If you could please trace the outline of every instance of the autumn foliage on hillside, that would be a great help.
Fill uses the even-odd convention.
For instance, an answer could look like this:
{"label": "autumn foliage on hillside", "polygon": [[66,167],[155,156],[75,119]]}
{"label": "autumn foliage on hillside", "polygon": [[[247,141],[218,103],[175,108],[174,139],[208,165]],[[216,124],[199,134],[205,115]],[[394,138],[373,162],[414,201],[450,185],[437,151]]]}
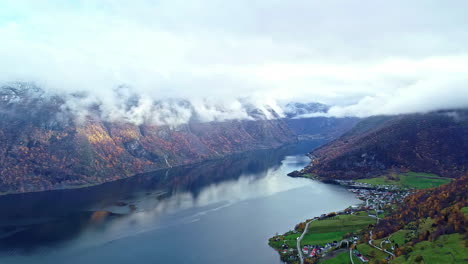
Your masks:
{"label": "autumn foliage on hillside", "polygon": [[357,124],[355,128],[336,140],[313,151],[310,155],[313,160],[310,166],[305,169],[303,173],[312,173],[325,178],[348,179],[365,178],[392,172],[414,171],[432,173],[447,177],[460,177],[468,172],[468,110],[459,110],[457,111],[444,111],[425,114],[417,114],[388,117],[372,117],[364,120]]}
{"label": "autumn foliage on hillside", "polygon": [[378,239],[389,235],[397,231],[412,222],[418,223],[429,217],[435,220],[431,227],[436,231],[432,232],[422,232],[413,242],[427,240],[432,241],[436,239],[441,235],[456,233],[467,234],[466,227],[468,223],[468,217],[461,212],[461,208],[468,206],[468,175],[455,180],[448,184],[435,188],[427,190],[421,190],[407,197],[402,205],[389,216],[379,222],[374,229],[374,233]]}
{"label": "autumn foliage on hillside", "polygon": [[128,122],[103,120],[97,111],[91,111],[85,116],[77,116],[73,113],[63,111],[65,102],[62,98],[46,96],[39,88],[5,88],[0,90],[0,193],[11,193],[50,190],[103,183],[154,170],[182,165],[191,164],[232,154],[251,150],[271,148],[296,141],[296,136],[282,120],[234,120],[223,122],[212,122],[208,123],[192,122],[174,127],[149,123],[138,125]]}

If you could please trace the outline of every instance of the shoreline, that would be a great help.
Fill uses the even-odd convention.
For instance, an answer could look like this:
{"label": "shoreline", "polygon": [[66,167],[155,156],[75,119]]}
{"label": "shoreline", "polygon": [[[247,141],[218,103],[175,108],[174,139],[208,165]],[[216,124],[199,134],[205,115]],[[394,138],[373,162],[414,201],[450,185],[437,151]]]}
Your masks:
{"label": "shoreline", "polygon": [[16,195],[37,193],[68,190],[72,190],[88,188],[98,186],[105,184],[136,177],[147,174],[164,171],[168,171],[174,168],[187,168],[208,162],[217,161],[225,159],[225,158],[234,157],[237,155],[243,155],[249,153],[254,153],[258,151],[263,151],[279,149],[283,147],[292,146],[297,144],[303,141],[316,141],[314,140],[297,140],[292,142],[270,147],[260,148],[249,150],[231,153],[226,155],[197,161],[192,163],[175,165],[174,166],[158,168],[150,171],[142,172],[134,174],[117,179],[112,179],[107,181],[101,182],[91,183],[79,185],[70,185],[63,187],[47,189],[42,190],[38,190],[19,192],[0,192],[0,197],[11,195]]}
{"label": "shoreline", "polygon": [[[363,184],[354,181],[326,180],[315,175],[301,173],[298,171],[293,171],[287,175],[294,178],[304,178],[321,182],[327,184],[338,185],[343,187],[354,194],[357,199],[361,200],[361,203],[350,206],[339,211],[332,212],[311,218],[297,224],[293,231],[288,231],[282,235],[277,235],[268,239],[268,243],[271,248],[279,253],[280,260],[285,263],[304,263],[304,258],[311,258],[316,260],[319,255],[322,260],[330,259],[328,254],[337,255],[333,253],[341,247],[342,243],[347,241],[349,249],[349,256],[350,262],[356,261],[358,257],[352,254],[352,250],[357,241],[356,234],[351,231],[351,237],[343,237],[339,239],[339,248],[334,244],[338,241],[331,241],[324,246],[312,245],[306,245],[301,250],[301,243],[302,239],[308,232],[309,225],[315,221],[327,220],[336,217],[362,216],[377,222],[384,216],[384,211],[375,206],[375,201],[369,202],[370,198],[366,198],[366,196],[377,194],[389,193],[393,196],[398,196],[401,201],[412,192],[408,189],[402,188],[395,186],[394,187]],[[297,238],[296,245],[297,250],[288,247],[285,239],[281,247],[275,247],[275,243],[279,242],[289,236],[298,232],[297,227],[305,224],[303,232],[300,232],[301,236]],[[392,199],[392,203],[388,202],[387,205],[392,205],[397,201]],[[375,210],[375,214],[370,213],[371,210]],[[362,234],[358,235],[360,239]],[[348,254],[348,249],[345,253]]]}

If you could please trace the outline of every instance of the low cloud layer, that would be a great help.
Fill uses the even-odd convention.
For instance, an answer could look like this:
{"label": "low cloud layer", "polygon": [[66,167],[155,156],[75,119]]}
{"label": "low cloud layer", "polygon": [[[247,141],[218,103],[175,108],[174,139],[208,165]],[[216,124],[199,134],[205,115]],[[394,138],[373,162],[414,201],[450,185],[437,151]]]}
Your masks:
{"label": "low cloud layer", "polygon": [[[100,101],[108,118],[125,117],[134,121],[151,118],[175,123],[191,118],[192,113],[182,107],[173,118],[165,109],[178,109],[180,101],[187,101],[196,108],[200,120],[249,119],[247,105],[262,108],[268,105],[279,111],[279,106],[291,101],[308,102],[319,102],[332,105],[328,115],[339,116],[367,116],[377,114],[394,114],[468,107],[468,18],[465,14],[468,4],[464,1],[310,1],[302,0],[284,1],[268,0],[246,1],[151,1],[147,0],[125,1],[121,0],[103,1],[45,1],[8,0],[0,2],[0,82],[24,81],[33,82],[50,91],[67,94],[81,92],[87,94],[87,101],[70,101],[68,107],[81,109],[82,105]],[[116,96],[116,88],[123,85],[139,96],[138,104],[130,109],[121,106],[123,96]],[[154,105],[155,101],[167,102]],[[169,108],[162,104],[173,104]]]}

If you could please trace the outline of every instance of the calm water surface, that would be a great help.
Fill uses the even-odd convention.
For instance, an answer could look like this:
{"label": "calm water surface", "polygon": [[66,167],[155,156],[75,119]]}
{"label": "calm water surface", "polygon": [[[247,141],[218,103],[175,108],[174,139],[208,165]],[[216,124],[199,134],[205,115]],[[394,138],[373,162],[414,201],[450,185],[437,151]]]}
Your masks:
{"label": "calm water surface", "polygon": [[232,156],[221,160],[207,162],[188,167],[171,169],[137,176],[124,180],[89,188],[4,196],[0,198],[0,263],[150,263],[280,263],[278,255],[267,244],[267,239],[278,232],[282,233],[294,227],[299,221],[328,212],[342,209],[359,202],[353,195],[342,188],[305,179],[286,177],[287,172],[304,167],[309,161],[305,154],[323,142],[302,142],[295,145]]}

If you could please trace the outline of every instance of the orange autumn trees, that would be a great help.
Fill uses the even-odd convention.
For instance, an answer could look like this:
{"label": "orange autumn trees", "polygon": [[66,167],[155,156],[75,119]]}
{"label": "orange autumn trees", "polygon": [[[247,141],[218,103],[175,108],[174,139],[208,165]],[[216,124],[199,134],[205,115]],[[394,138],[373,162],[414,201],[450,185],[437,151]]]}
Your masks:
{"label": "orange autumn trees", "polygon": [[435,221],[432,225],[434,232],[424,232],[418,235],[415,242],[425,240],[433,241],[442,234],[462,233],[466,233],[466,226],[468,223],[468,219],[460,209],[468,205],[468,175],[455,180],[448,184],[435,188],[427,190],[422,190],[406,198],[402,206],[390,215],[377,224],[374,232],[378,238],[384,237],[402,228],[406,225],[412,222],[420,223],[429,217]]}

